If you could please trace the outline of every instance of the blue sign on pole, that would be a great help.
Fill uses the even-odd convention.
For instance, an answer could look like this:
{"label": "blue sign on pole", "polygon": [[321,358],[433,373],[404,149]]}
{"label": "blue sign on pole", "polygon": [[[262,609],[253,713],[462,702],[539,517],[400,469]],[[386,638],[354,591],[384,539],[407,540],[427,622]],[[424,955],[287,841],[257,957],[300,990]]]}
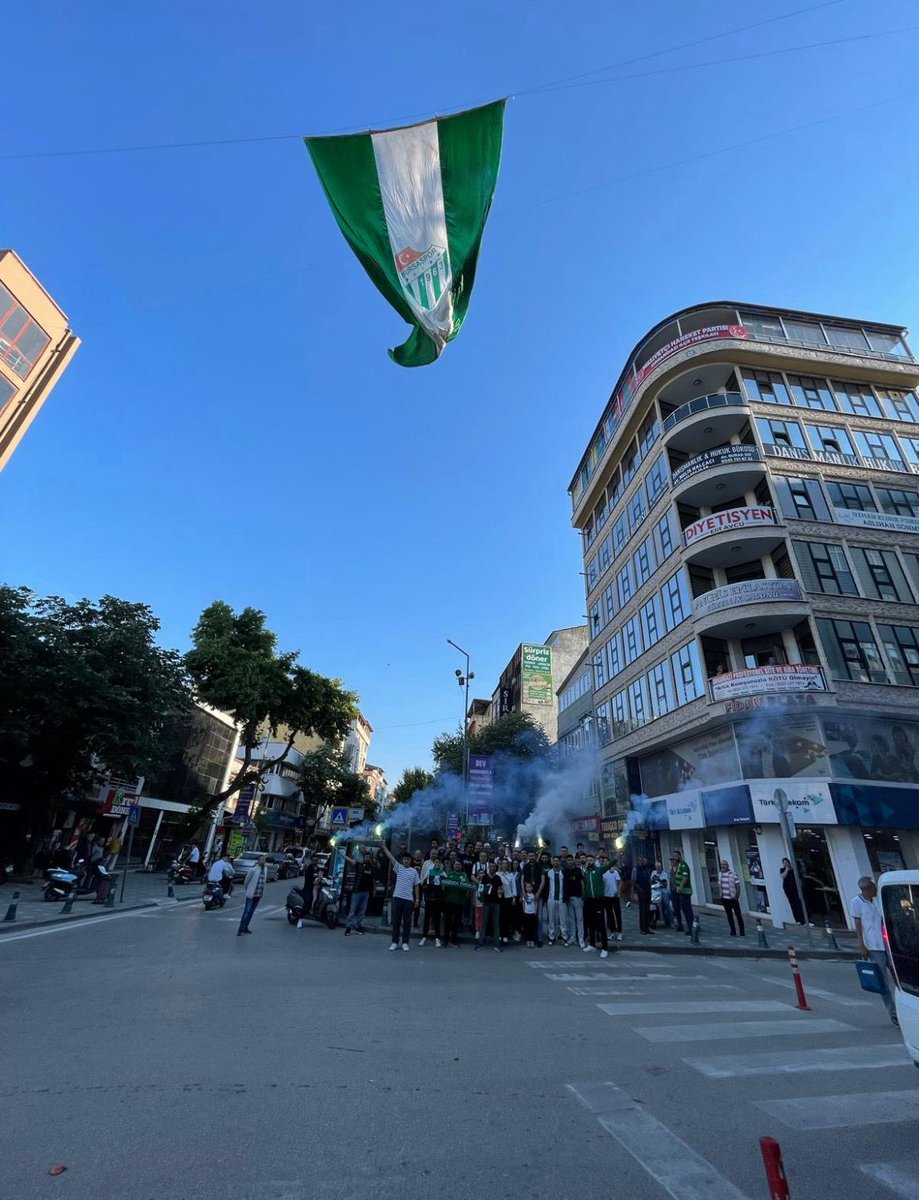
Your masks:
{"label": "blue sign on pole", "polygon": [[138,826],[140,822],[140,806],[136,804],[131,804],[129,807],[128,823],[132,826]]}
{"label": "blue sign on pole", "polygon": [[339,828],[344,828],[349,825],[350,811],[349,807],[337,807],[332,809],[331,826]]}

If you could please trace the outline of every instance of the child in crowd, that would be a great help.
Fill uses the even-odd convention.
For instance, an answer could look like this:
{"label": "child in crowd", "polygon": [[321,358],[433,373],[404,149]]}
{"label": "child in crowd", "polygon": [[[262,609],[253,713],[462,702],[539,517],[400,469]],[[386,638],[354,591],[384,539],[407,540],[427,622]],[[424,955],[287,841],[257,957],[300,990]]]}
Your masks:
{"label": "child in crowd", "polygon": [[531,949],[535,946],[537,931],[537,902],[532,883],[526,883],[522,901],[523,910],[522,915],[523,934],[526,946]]}

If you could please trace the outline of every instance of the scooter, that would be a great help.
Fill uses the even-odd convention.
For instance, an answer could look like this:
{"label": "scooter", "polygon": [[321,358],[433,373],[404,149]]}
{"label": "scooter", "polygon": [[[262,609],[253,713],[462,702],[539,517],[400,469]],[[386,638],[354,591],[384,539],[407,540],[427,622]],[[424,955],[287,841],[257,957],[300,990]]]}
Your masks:
{"label": "scooter", "polygon": [[287,919],[292,926],[303,920],[311,919],[326,925],[330,929],[336,928],[338,921],[338,898],[331,885],[331,879],[323,875],[318,897],[310,912],[306,912],[309,902],[302,888],[293,887],[286,898]]}
{"label": "scooter", "polygon": [[224,883],[213,881],[207,881],[202,897],[204,908],[208,911],[221,908],[225,905],[232,884],[227,884],[225,879]]}
{"label": "scooter", "polygon": [[100,864],[95,865],[87,875],[83,870],[83,862],[77,862],[78,871],[69,871],[62,868],[50,868],[45,872],[47,881],[42,893],[44,901],[53,901],[66,898],[72,894],[78,897],[95,893],[100,889],[104,881],[109,878],[109,872]]}
{"label": "scooter", "polygon": [[181,885],[193,882],[195,878],[194,865],[174,860],[171,865],[167,873],[167,877],[170,882]]}

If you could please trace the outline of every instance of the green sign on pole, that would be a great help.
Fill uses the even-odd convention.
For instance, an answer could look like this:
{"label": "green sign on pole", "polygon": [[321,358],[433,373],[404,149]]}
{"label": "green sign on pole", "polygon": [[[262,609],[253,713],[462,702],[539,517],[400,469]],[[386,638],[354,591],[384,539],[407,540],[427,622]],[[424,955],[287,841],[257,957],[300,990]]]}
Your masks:
{"label": "green sign on pole", "polygon": [[522,703],[526,705],[551,705],[553,701],[552,662],[552,651],[550,646],[523,644],[522,649],[522,662],[521,681]]}

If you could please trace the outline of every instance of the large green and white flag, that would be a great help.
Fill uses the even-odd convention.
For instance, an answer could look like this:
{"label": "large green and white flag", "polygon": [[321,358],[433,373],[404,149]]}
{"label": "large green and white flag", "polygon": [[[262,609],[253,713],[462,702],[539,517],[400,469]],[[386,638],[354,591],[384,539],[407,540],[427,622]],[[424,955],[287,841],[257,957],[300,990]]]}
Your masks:
{"label": "large green and white flag", "polygon": [[374,283],[393,307],[415,328],[407,342],[388,353],[403,367],[431,364],[463,325],[471,294],[482,235],[495,190],[502,143],[504,100],[472,110],[408,127],[348,136],[304,139],[340,229]]}

